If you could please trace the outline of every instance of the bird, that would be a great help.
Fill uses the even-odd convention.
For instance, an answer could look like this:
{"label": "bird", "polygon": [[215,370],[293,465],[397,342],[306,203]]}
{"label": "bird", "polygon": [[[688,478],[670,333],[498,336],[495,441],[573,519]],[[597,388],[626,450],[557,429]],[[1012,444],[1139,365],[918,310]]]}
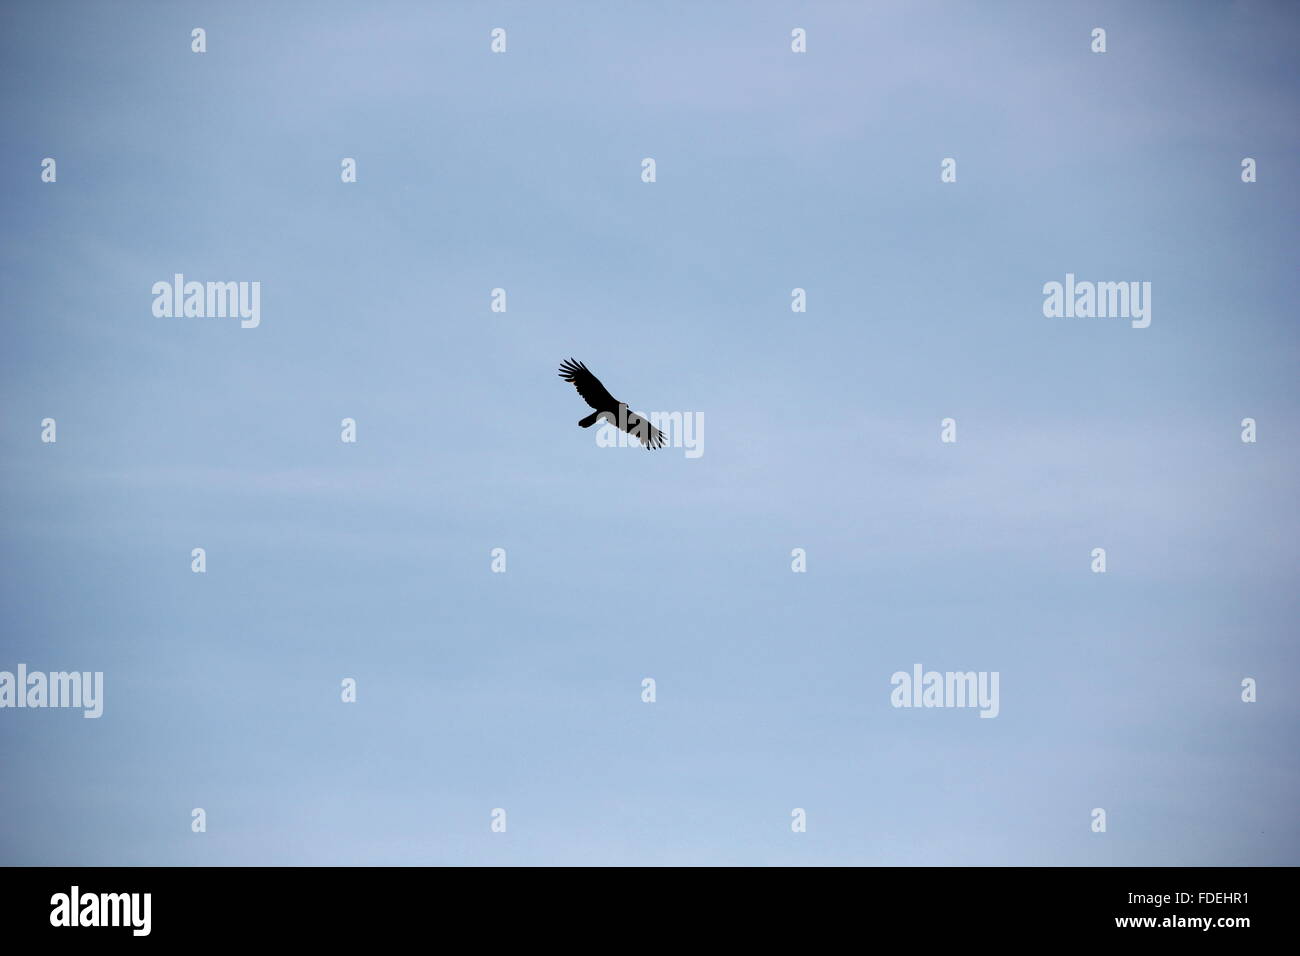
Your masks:
{"label": "bird", "polygon": [[663,447],[665,440],[664,433],[642,416],[634,412],[624,403],[614,398],[592,372],[582,363],[570,358],[560,365],[559,376],[574,385],[578,393],[595,411],[577,422],[580,428],[588,428],[602,418],[639,440],[646,449]]}

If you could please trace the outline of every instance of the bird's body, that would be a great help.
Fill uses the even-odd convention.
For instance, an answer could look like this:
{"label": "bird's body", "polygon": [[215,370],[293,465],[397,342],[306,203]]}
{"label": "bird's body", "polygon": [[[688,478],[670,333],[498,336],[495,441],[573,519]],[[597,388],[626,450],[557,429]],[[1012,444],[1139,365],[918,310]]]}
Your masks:
{"label": "bird's body", "polygon": [[602,418],[639,440],[646,449],[662,447],[665,441],[663,433],[646,419],[631,410],[628,405],[614,398],[597,378],[581,363],[570,358],[560,365],[559,375],[565,380],[573,384],[580,395],[595,411],[577,422],[579,426],[585,428],[590,427]]}

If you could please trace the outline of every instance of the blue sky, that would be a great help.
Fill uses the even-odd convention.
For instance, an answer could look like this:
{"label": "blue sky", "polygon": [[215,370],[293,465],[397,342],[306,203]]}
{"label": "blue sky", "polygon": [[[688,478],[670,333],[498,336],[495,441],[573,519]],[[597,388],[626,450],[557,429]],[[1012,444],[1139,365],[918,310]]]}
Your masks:
{"label": "blue sky", "polygon": [[[1296,679],[1297,282],[1297,12],[1287,4],[779,3],[98,4],[8,3],[0,13],[3,101],[0,397],[2,669],[104,671],[104,717],[59,710],[0,710],[0,862],[16,864],[823,864],[1246,865],[1299,863]],[[588,410],[554,370],[574,355],[638,409],[703,412],[705,455],[602,448],[573,424]],[[1001,714],[891,708],[889,676],[918,662],[928,669],[1000,672]],[[180,272],[192,279],[261,281],[262,323],[152,316],[151,284]],[[1042,288],[1065,277],[1153,283],[1153,322],[1044,318]],[[341,158],[357,158],[358,183],[340,183]],[[791,28],[808,30],[808,53],[789,52]],[[1239,441],[1241,418],[1258,420],[1258,443]],[[358,680],[358,702],[339,702],[341,678]],[[1242,678],[1259,680],[1259,702],[1240,702]],[[190,53],[191,28],[206,28],[208,53]],[[1090,573],[1092,548],[1107,548],[1107,574]],[[191,548],[206,548],[208,572],[190,573]],[[487,50],[496,26],[508,30],[508,53]],[[338,440],[343,417],[358,421],[357,444]],[[488,310],[494,287],[508,290],[508,313]],[[938,441],[944,417],[958,420],[958,442]],[[1107,833],[1090,832],[1091,808],[1107,809]],[[44,417],[58,420],[58,443],[39,441]],[[489,572],[494,547],[507,548],[508,572]],[[508,810],[508,832],[489,832],[494,807]],[[1258,160],[1259,182],[1240,182],[1245,156]],[[792,288],[807,289],[808,312],[790,312]],[[1088,49],[1095,26],[1108,30],[1104,56]],[[790,832],[793,807],[807,809],[808,832]],[[58,160],[58,182],[39,181],[45,156]],[[944,157],[958,160],[957,183],[939,181]],[[790,572],[794,547],[807,549],[808,573]],[[207,810],[207,833],[190,832],[193,807]],[[657,183],[639,180],[645,156],[657,159]],[[641,703],[642,678],[657,680],[657,702]]]}

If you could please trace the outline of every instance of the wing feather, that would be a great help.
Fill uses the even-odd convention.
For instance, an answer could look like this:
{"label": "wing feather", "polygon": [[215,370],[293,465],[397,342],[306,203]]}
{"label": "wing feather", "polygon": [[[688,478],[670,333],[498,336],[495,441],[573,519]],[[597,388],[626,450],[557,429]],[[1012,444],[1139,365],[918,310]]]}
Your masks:
{"label": "wing feather", "polygon": [[629,410],[622,430],[638,439],[647,450],[654,448],[661,448],[665,443],[664,433],[643,417]]}
{"label": "wing feather", "polygon": [[589,371],[585,365],[570,358],[561,364],[559,374],[564,380],[573,384],[580,395],[594,410],[614,410],[620,404],[607,390],[599,380]]}

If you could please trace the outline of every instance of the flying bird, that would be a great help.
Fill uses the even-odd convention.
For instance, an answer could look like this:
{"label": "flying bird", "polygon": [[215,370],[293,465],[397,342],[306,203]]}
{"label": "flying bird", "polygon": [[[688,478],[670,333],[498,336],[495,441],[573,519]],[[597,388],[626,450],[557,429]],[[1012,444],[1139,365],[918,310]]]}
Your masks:
{"label": "flying bird", "polygon": [[581,397],[595,410],[592,414],[578,421],[579,427],[588,428],[602,418],[639,440],[646,449],[663,447],[665,440],[664,433],[643,417],[632,411],[626,404],[614,398],[598,379],[589,371],[585,365],[570,358],[561,364],[559,374],[564,380],[573,384]]}

